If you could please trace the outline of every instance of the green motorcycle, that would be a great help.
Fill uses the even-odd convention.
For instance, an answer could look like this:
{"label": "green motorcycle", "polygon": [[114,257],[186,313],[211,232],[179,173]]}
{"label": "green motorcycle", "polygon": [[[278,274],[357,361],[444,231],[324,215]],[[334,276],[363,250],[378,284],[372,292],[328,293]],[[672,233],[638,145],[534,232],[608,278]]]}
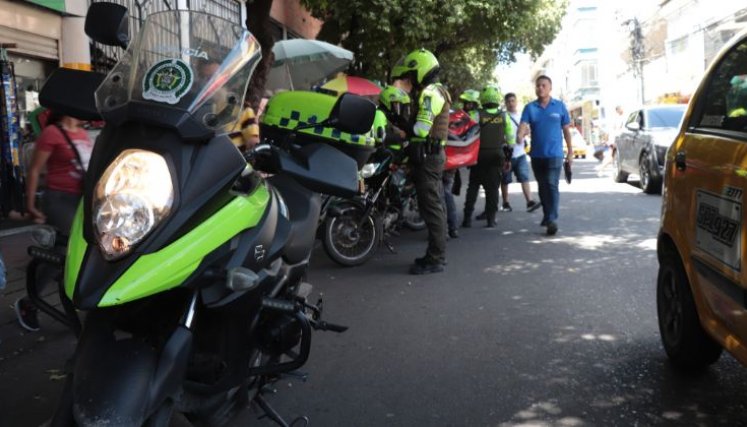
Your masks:
{"label": "green motorcycle", "polygon": [[[262,389],[283,374],[293,374],[309,357],[312,329],[342,332],[348,328],[322,321],[322,302],[308,302],[311,286],[304,281],[319,219],[321,193],[350,197],[357,192],[357,165],[353,159],[327,144],[306,141],[301,134],[291,130],[285,139],[262,145],[244,157],[227,136],[242,107],[248,80],[261,57],[259,45],[249,32],[216,16],[190,11],[169,11],[152,14],[108,76],[66,69],[57,69],[44,87],[39,99],[46,107],[83,119],[104,119],[106,125],[96,142],[84,183],[83,201],[77,210],[65,258],[39,248],[30,251],[35,258],[64,264],[63,305],[66,319],[80,335],[52,426],[166,426],[175,419],[199,425],[223,425],[250,402],[256,402],[277,424],[288,425],[263,397]],[[92,3],[86,19],[86,33],[99,43],[127,47],[127,9],[111,3]],[[343,95],[318,125],[358,134],[370,131],[376,106],[361,97]]]}

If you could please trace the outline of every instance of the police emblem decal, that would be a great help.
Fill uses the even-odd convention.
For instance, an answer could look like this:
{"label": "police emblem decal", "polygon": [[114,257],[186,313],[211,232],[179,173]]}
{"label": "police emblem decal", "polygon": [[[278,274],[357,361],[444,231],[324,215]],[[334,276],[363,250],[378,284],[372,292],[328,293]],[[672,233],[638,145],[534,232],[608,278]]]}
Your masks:
{"label": "police emblem decal", "polygon": [[193,74],[188,64],[179,59],[168,59],[159,62],[152,66],[147,72],[143,81],[143,98],[172,105],[178,103],[181,99],[190,89],[193,83]]}

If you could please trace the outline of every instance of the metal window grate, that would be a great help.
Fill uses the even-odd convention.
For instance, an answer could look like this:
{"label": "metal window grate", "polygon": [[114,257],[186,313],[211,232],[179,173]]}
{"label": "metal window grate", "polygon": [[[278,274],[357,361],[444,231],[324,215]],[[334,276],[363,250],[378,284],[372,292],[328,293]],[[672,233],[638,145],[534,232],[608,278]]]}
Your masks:
{"label": "metal window grate", "polygon": [[[163,11],[172,10],[177,7],[177,0],[92,0],[90,2],[107,1],[119,4],[128,8],[130,15],[130,37],[138,32],[148,14]],[[241,3],[235,0],[187,0],[188,9],[212,14],[235,23],[241,25]],[[115,65],[123,52],[122,49],[91,42],[91,61],[93,70],[102,73],[108,73]]]}

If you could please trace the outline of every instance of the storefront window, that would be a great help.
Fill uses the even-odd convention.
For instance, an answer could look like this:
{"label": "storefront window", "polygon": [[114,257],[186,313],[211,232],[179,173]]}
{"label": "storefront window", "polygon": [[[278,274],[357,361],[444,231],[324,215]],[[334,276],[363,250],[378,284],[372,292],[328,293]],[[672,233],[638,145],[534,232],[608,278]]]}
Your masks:
{"label": "storefront window", "polygon": [[17,97],[21,128],[26,128],[29,113],[39,106],[38,95],[40,90],[46,79],[57,66],[56,62],[17,55],[10,53],[9,58],[13,64],[18,92]]}

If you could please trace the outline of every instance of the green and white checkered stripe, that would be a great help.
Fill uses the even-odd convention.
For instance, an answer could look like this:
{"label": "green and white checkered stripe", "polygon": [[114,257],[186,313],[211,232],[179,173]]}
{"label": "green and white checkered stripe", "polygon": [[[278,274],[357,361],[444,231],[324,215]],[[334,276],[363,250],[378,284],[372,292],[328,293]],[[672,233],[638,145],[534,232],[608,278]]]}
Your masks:
{"label": "green and white checkered stripe", "polygon": [[[353,144],[364,146],[374,146],[373,131],[368,134],[362,135],[346,133],[334,128],[322,126],[316,126],[312,128],[302,130],[299,132],[309,134]],[[288,117],[265,116],[263,122],[265,124],[285,128],[291,130],[299,126],[318,123],[325,119],[314,115],[303,117],[301,111],[291,110]]]}

